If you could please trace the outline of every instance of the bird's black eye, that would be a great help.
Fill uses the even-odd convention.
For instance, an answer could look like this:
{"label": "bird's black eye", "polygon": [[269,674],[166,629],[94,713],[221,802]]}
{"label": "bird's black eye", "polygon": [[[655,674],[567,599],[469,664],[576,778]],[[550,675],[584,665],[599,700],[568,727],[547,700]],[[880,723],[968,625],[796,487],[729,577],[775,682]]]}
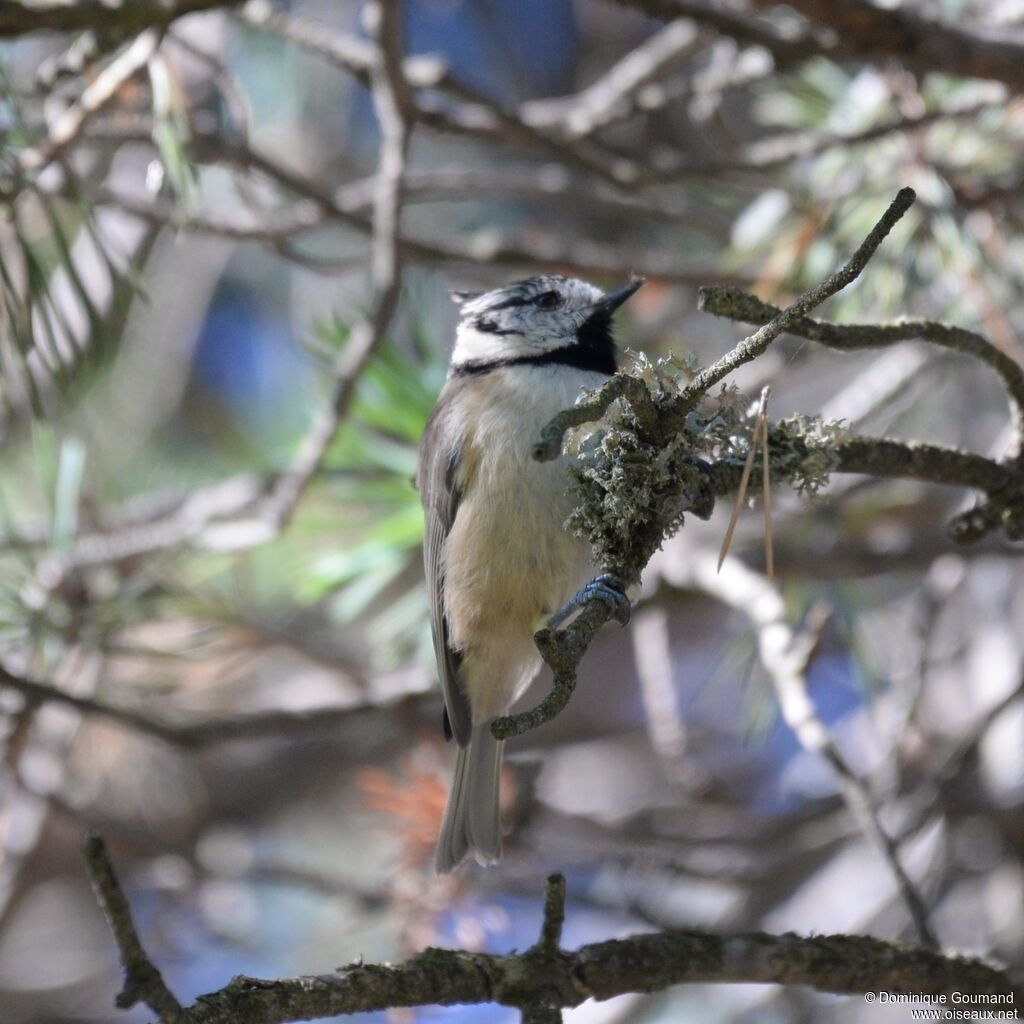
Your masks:
{"label": "bird's black eye", "polygon": [[552,309],[558,306],[561,300],[557,291],[548,291],[537,295],[533,301],[538,308],[545,309]]}

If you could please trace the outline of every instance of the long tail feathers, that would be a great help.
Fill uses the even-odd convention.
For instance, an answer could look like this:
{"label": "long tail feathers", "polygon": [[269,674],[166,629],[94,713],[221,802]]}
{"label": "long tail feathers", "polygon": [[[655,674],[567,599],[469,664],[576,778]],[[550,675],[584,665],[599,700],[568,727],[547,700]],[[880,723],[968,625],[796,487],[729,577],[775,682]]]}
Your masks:
{"label": "long tail feathers", "polygon": [[468,745],[458,749],[454,775],[443,820],[436,856],[436,868],[439,873],[449,873],[471,852],[480,864],[492,864],[501,857],[501,832],[499,806],[499,778],[503,743],[493,738],[489,723],[473,725]]}

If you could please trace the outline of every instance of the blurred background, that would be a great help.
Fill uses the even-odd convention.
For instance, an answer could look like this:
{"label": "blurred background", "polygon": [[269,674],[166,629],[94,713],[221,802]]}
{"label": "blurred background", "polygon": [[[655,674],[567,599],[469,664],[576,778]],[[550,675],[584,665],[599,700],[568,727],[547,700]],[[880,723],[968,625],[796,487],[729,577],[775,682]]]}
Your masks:
{"label": "blurred background", "polygon": [[[32,33],[0,44],[0,293],[0,664],[81,699],[79,707],[0,683],[0,1019],[6,1024],[145,1021],[147,1011],[116,1012],[117,954],[86,883],[79,847],[86,828],[106,836],[151,954],[182,1002],[242,974],[275,977],[326,971],[354,960],[401,960],[428,944],[506,951],[535,941],[546,873],[568,874],[567,946],[659,927],[861,933],[917,941],[889,861],[865,837],[827,760],[805,749],[783,719],[763,644],[768,629],[807,649],[799,674],[841,753],[869,790],[943,947],[1019,964],[1024,950],[1024,593],[1019,549],[994,537],[959,548],[943,532],[970,495],[916,482],[836,476],[826,494],[775,494],[775,581],[765,578],[761,509],[746,512],[721,577],[711,571],[730,511],[687,523],[650,564],[630,628],[605,628],[586,657],[574,701],[557,720],[510,743],[503,784],[509,830],[502,865],[438,878],[431,865],[453,753],[443,740],[421,565],[414,447],[445,374],[456,316],[447,294],[553,268],[610,287],[643,272],[650,280],[617,318],[623,347],[709,363],[746,332],[695,310],[698,284],[735,283],[781,303],[841,264],[902,185],[920,195],[860,280],[820,312],[837,323],[928,316],[978,330],[1019,361],[1024,269],[1021,180],[1024,105],[1009,86],[886,57],[851,57],[830,27],[780,5],[735,0],[702,7],[598,0],[407,0],[403,15],[417,117],[405,172],[401,304],[324,462],[286,521],[266,528],[254,510],[330,400],[333,366],[370,300],[368,245],[378,140],[359,3],[296,0],[185,16],[162,32]],[[987,367],[916,343],[845,355],[787,337],[734,378],[751,397],[770,381],[774,417],[800,411],[848,421],[858,432],[934,441],[999,457],[1009,440],[1005,395]],[[906,1012],[789,988],[694,985],[577,1008],[567,1022],[906,1020]],[[1019,2],[927,0],[902,7],[1014,41],[1024,20]],[[487,1005],[363,1016],[363,1020],[514,1022],[517,1012]]]}

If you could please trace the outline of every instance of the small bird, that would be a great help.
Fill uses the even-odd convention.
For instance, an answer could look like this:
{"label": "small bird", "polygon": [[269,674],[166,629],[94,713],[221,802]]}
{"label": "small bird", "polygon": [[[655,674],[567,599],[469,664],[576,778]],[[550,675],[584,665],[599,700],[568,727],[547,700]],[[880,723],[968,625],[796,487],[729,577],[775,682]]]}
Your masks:
{"label": "small bird", "polygon": [[[472,852],[481,864],[494,863],[500,856],[499,778],[502,744],[491,734],[491,725],[522,694],[542,664],[532,635],[579,590],[593,570],[588,545],[563,527],[573,507],[564,462],[536,462],[531,454],[543,428],[558,412],[573,405],[582,390],[595,388],[616,371],[616,351],[611,329],[612,314],[643,284],[642,278],[608,294],[585,282],[558,274],[532,277],[486,293],[452,293],[462,310],[447,380],[426,425],[419,452],[417,482],[425,513],[424,557],[434,645],[445,702],[445,733],[457,743],[456,763],[436,856],[437,871],[450,872]],[[593,586],[606,590],[599,577]]]}

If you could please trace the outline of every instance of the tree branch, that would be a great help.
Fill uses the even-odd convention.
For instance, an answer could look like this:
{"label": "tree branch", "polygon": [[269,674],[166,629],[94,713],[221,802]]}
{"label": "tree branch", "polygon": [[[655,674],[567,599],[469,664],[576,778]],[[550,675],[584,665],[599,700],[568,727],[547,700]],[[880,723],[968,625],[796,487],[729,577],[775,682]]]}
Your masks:
{"label": "tree branch", "polygon": [[995,996],[1016,1006],[1024,996],[1003,969],[976,959],[944,955],[867,937],[772,935],[758,932],[721,935],[691,930],[672,930],[591,944],[570,953],[557,946],[565,880],[553,875],[548,881],[542,941],[524,953],[501,955],[430,949],[401,965],[353,964],[328,974],[273,981],[239,976],[221,990],[201,996],[192,1005],[180,1009],[168,991],[152,979],[156,972],[139,943],[124,900],[98,838],[87,843],[87,856],[99,899],[117,940],[130,978],[137,978],[137,992],[160,1003],[152,1006],[166,1024],[273,1024],[409,1006],[496,1003],[520,1008],[526,1021],[557,1022],[559,1008],[576,1006],[590,998],[603,1000],[627,993],[659,991],[677,984],[717,982],[800,984],[831,993],[907,993],[923,999],[962,994]]}
{"label": "tree branch", "polygon": [[[736,490],[743,470],[743,459],[726,458],[711,464],[699,462],[686,448],[701,431],[687,421],[704,395],[736,368],[760,356],[782,332],[792,327],[822,333],[805,314],[855,279],[915,197],[912,189],[903,188],[845,266],[781,311],[749,301],[760,314],[772,313],[764,325],[678,391],[654,395],[643,380],[623,372],[547,423],[533,453],[542,462],[558,456],[567,430],[600,418],[616,400],[622,399],[628,411],[627,430],[634,441],[624,447],[622,438],[595,454],[604,477],[590,464],[580,471],[584,479],[591,473],[590,511],[605,524],[609,515],[623,520],[614,524],[615,538],[629,537],[617,545],[610,559],[607,548],[597,557],[627,584],[633,584],[667,532],[678,527],[682,512],[709,513],[713,498]],[[972,518],[951,524],[951,536],[962,541],[977,539],[980,517],[991,527],[1000,524],[1010,538],[1024,537],[1024,473],[1020,468],[950,448],[885,439],[842,436],[815,450],[838,471],[905,477],[968,486],[986,492],[990,503]],[[566,706],[575,688],[578,666],[597,630],[611,617],[611,609],[603,600],[591,599],[574,621],[561,630],[539,630],[534,640],[554,676],[552,688],[541,703],[523,713],[498,719],[491,728],[499,739],[517,735],[550,720]],[[800,479],[813,452],[809,441],[797,425],[782,423],[768,431],[773,474],[776,479]],[[1001,373],[1016,403],[1024,394],[1024,373],[980,337],[945,329],[931,332],[948,347],[956,347],[988,362]],[[652,491],[643,507],[629,496],[608,494],[610,488],[628,489],[627,474],[617,472],[629,457],[641,478],[637,484]],[[580,520],[597,550],[599,537],[584,514]],[[650,480],[656,460],[664,479]],[[617,498],[629,508],[624,516]]]}
{"label": "tree branch", "polygon": [[[701,0],[617,0],[621,4],[665,20],[688,16],[739,42],[760,44],[772,53],[778,67],[792,66],[814,56],[880,62],[895,59],[919,73],[943,72],[950,75],[999,81],[1020,92],[1024,87],[1024,46],[1000,33],[958,26],[922,15],[906,4],[892,7],[861,0],[787,0],[788,5],[809,18],[813,31],[786,35],[753,18]],[[777,0],[755,0],[759,8],[777,7]],[[814,29],[832,30],[828,37]]]}
{"label": "tree branch", "polygon": [[[0,665],[0,688],[19,693],[29,702],[59,704],[85,715],[102,717],[181,749],[197,749],[235,740],[283,737],[287,735],[305,735],[315,731],[333,729],[362,715],[380,715],[389,704],[369,701],[347,705],[319,707],[304,711],[269,710],[233,715],[224,715],[194,720],[155,714],[96,698],[71,693],[55,685],[15,674]],[[409,693],[405,699],[434,698],[431,691]]]}
{"label": "tree branch", "polygon": [[802,295],[786,309],[778,312],[763,326],[698,375],[683,388],[668,410],[652,410],[652,400],[645,384],[624,374],[617,375],[583,399],[575,406],[557,415],[544,428],[539,442],[534,449],[534,457],[540,461],[549,461],[559,455],[564,435],[569,429],[599,419],[616,399],[625,396],[649,429],[658,419],[656,434],[660,441],[677,433],[681,422],[689,412],[712,387],[737,368],[761,355],[777,337],[811,310],[855,280],[891,229],[916,199],[913,189],[903,188],[898,194],[864,241],[845,265],[819,285]]}
{"label": "tree branch", "polygon": [[[920,340],[973,357],[987,364],[1001,377],[1010,399],[1015,452],[1024,449],[1024,369],[980,334],[957,326],[928,320],[912,319],[869,325],[834,325],[802,316],[789,324],[784,332],[814,341],[837,351],[854,351],[888,346],[901,341]],[[766,324],[781,313],[777,307],[733,287],[705,287],[699,291],[698,308],[714,315],[753,324]]]}
{"label": "tree branch", "polygon": [[237,6],[242,0],[73,0],[8,0],[0,5],[0,37],[14,37],[41,30],[74,31],[97,29],[128,34],[142,31],[148,27],[164,26],[187,14],[223,7]]}
{"label": "tree branch", "polygon": [[[460,239],[444,241],[402,234],[397,241],[403,257],[431,264],[456,264],[477,269],[481,266],[528,266],[534,269],[575,270],[580,273],[619,277],[628,266],[643,276],[676,284],[697,285],[713,279],[723,282],[743,283],[750,278],[703,269],[692,263],[681,261],[669,252],[632,250],[590,241],[576,241],[570,246],[553,234],[539,235],[485,229]],[[266,176],[288,192],[312,203],[319,211],[319,218],[311,211],[304,211],[312,226],[327,219],[363,234],[372,233],[372,224],[344,195],[339,199],[319,183],[288,167],[267,154],[216,135],[194,129],[192,140],[197,159],[233,164]],[[183,229],[206,233],[240,235],[240,229],[218,218],[170,217],[171,222]],[[122,204],[131,214],[166,224],[169,211],[162,205],[135,201]],[[118,134],[120,142],[135,138],[145,142],[149,136]]]}
{"label": "tree branch", "polygon": [[[919,73],[930,73],[940,69],[946,75],[1001,81],[1019,93],[1024,87],[1024,45],[1007,38],[1007,32],[986,31],[941,21],[919,13],[911,5],[883,6],[863,0],[787,0],[788,5],[807,17],[814,24],[834,32],[828,56],[882,61],[895,59]],[[775,0],[755,0],[760,8],[775,6]]]}

